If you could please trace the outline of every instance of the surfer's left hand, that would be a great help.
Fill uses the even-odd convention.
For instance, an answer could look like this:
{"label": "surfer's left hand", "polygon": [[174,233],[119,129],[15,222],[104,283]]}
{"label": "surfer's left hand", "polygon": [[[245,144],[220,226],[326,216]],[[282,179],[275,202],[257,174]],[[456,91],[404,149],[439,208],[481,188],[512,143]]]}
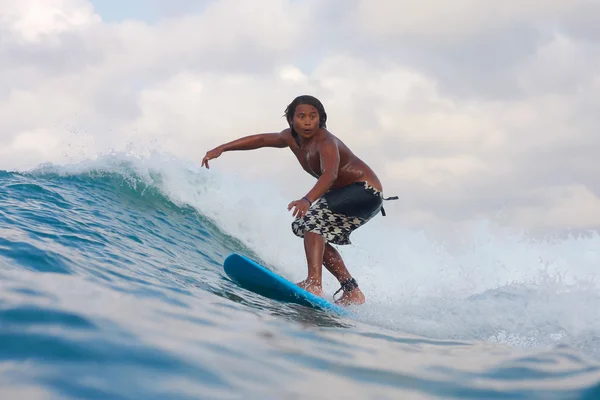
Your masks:
{"label": "surfer's left hand", "polygon": [[293,208],[295,208],[293,212],[293,216],[297,218],[302,218],[306,213],[310,206],[310,204],[307,200],[303,199],[299,199],[299,200],[292,201],[288,206],[288,211],[292,209]]}

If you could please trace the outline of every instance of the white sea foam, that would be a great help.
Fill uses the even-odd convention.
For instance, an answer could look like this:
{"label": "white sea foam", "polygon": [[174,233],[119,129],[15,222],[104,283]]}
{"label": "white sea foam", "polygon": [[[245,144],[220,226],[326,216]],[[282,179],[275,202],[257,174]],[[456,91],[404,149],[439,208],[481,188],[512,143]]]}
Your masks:
{"label": "white sea foam", "polygon": [[[600,237],[593,235],[586,237],[571,237],[550,241],[528,239],[525,234],[503,233],[497,229],[492,230],[487,223],[475,224],[458,233],[464,237],[461,247],[445,248],[424,234],[406,229],[397,218],[377,216],[373,221],[356,231],[352,237],[354,245],[338,248],[368,298],[368,302],[358,309],[361,321],[416,334],[439,338],[483,339],[523,346],[545,345],[563,341],[582,348],[590,345],[600,334],[600,292],[594,278],[600,262]],[[159,188],[175,202],[193,206],[203,215],[211,219],[224,231],[238,238],[289,279],[300,280],[305,277],[306,268],[302,241],[294,236],[290,228],[292,217],[287,208],[290,199],[283,196],[272,183],[261,181],[248,181],[156,154],[143,157],[113,154],[97,160],[59,168],[65,173],[82,173],[90,169],[118,169],[124,161],[143,179]],[[339,286],[336,281],[325,271],[324,288],[329,297]],[[391,202],[387,211],[394,209]]]}

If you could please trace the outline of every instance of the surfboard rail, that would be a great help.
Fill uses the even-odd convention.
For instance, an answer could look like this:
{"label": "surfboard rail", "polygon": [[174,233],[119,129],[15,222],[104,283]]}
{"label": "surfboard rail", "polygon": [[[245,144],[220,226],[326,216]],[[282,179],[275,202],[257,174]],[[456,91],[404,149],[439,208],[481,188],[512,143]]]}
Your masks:
{"label": "surfboard rail", "polygon": [[346,309],[324,298],[315,295],[298,286],[294,283],[270,270],[257,262],[243,255],[236,253],[231,253],[224,261],[224,271],[231,280],[241,287],[268,298],[283,302],[293,303],[313,308],[336,313],[343,316],[348,316],[352,314]]}

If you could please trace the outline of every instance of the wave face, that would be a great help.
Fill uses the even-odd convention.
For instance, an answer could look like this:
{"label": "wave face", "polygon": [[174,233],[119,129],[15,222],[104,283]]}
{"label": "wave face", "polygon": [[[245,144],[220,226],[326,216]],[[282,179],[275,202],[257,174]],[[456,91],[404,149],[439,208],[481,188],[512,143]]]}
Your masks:
{"label": "wave face", "polygon": [[[277,303],[245,291],[226,279],[221,262],[232,252],[244,253],[292,280],[302,280],[306,272],[302,242],[291,233],[287,200],[272,186],[200,169],[176,159],[157,156],[143,158],[114,154],[93,161],[67,166],[44,165],[30,172],[0,172],[0,398],[109,398],[113,399],[204,398],[432,398],[590,399],[600,397],[600,291],[594,279],[600,259],[600,238],[594,235],[536,242],[521,235],[497,235],[482,225],[467,233],[470,245],[453,252],[422,235],[403,228],[392,218],[377,218],[353,234],[353,246],[339,249],[368,297],[368,303],[355,309],[359,317],[353,321],[296,306]],[[339,287],[328,274],[323,281],[327,297]]]}

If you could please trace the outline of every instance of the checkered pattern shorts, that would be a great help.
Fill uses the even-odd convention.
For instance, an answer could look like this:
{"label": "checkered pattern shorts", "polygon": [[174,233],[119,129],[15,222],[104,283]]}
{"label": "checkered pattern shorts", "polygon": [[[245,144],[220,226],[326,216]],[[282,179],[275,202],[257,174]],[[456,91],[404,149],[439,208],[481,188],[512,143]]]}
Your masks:
{"label": "checkered pattern shorts", "polygon": [[[292,224],[292,230],[295,235],[302,238],[306,232],[312,232],[323,236],[326,242],[341,245],[351,245],[350,234],[355,230],[370,220],[376,212],[373,212],[365,217],[349,215],[349,214],[333,211],[331,205],[328,203],[327,196],[323,196],[309,208],[304,217],[295,220]],[[380,196],[379,192],[365,184],[366,189],[376,196]]]}

